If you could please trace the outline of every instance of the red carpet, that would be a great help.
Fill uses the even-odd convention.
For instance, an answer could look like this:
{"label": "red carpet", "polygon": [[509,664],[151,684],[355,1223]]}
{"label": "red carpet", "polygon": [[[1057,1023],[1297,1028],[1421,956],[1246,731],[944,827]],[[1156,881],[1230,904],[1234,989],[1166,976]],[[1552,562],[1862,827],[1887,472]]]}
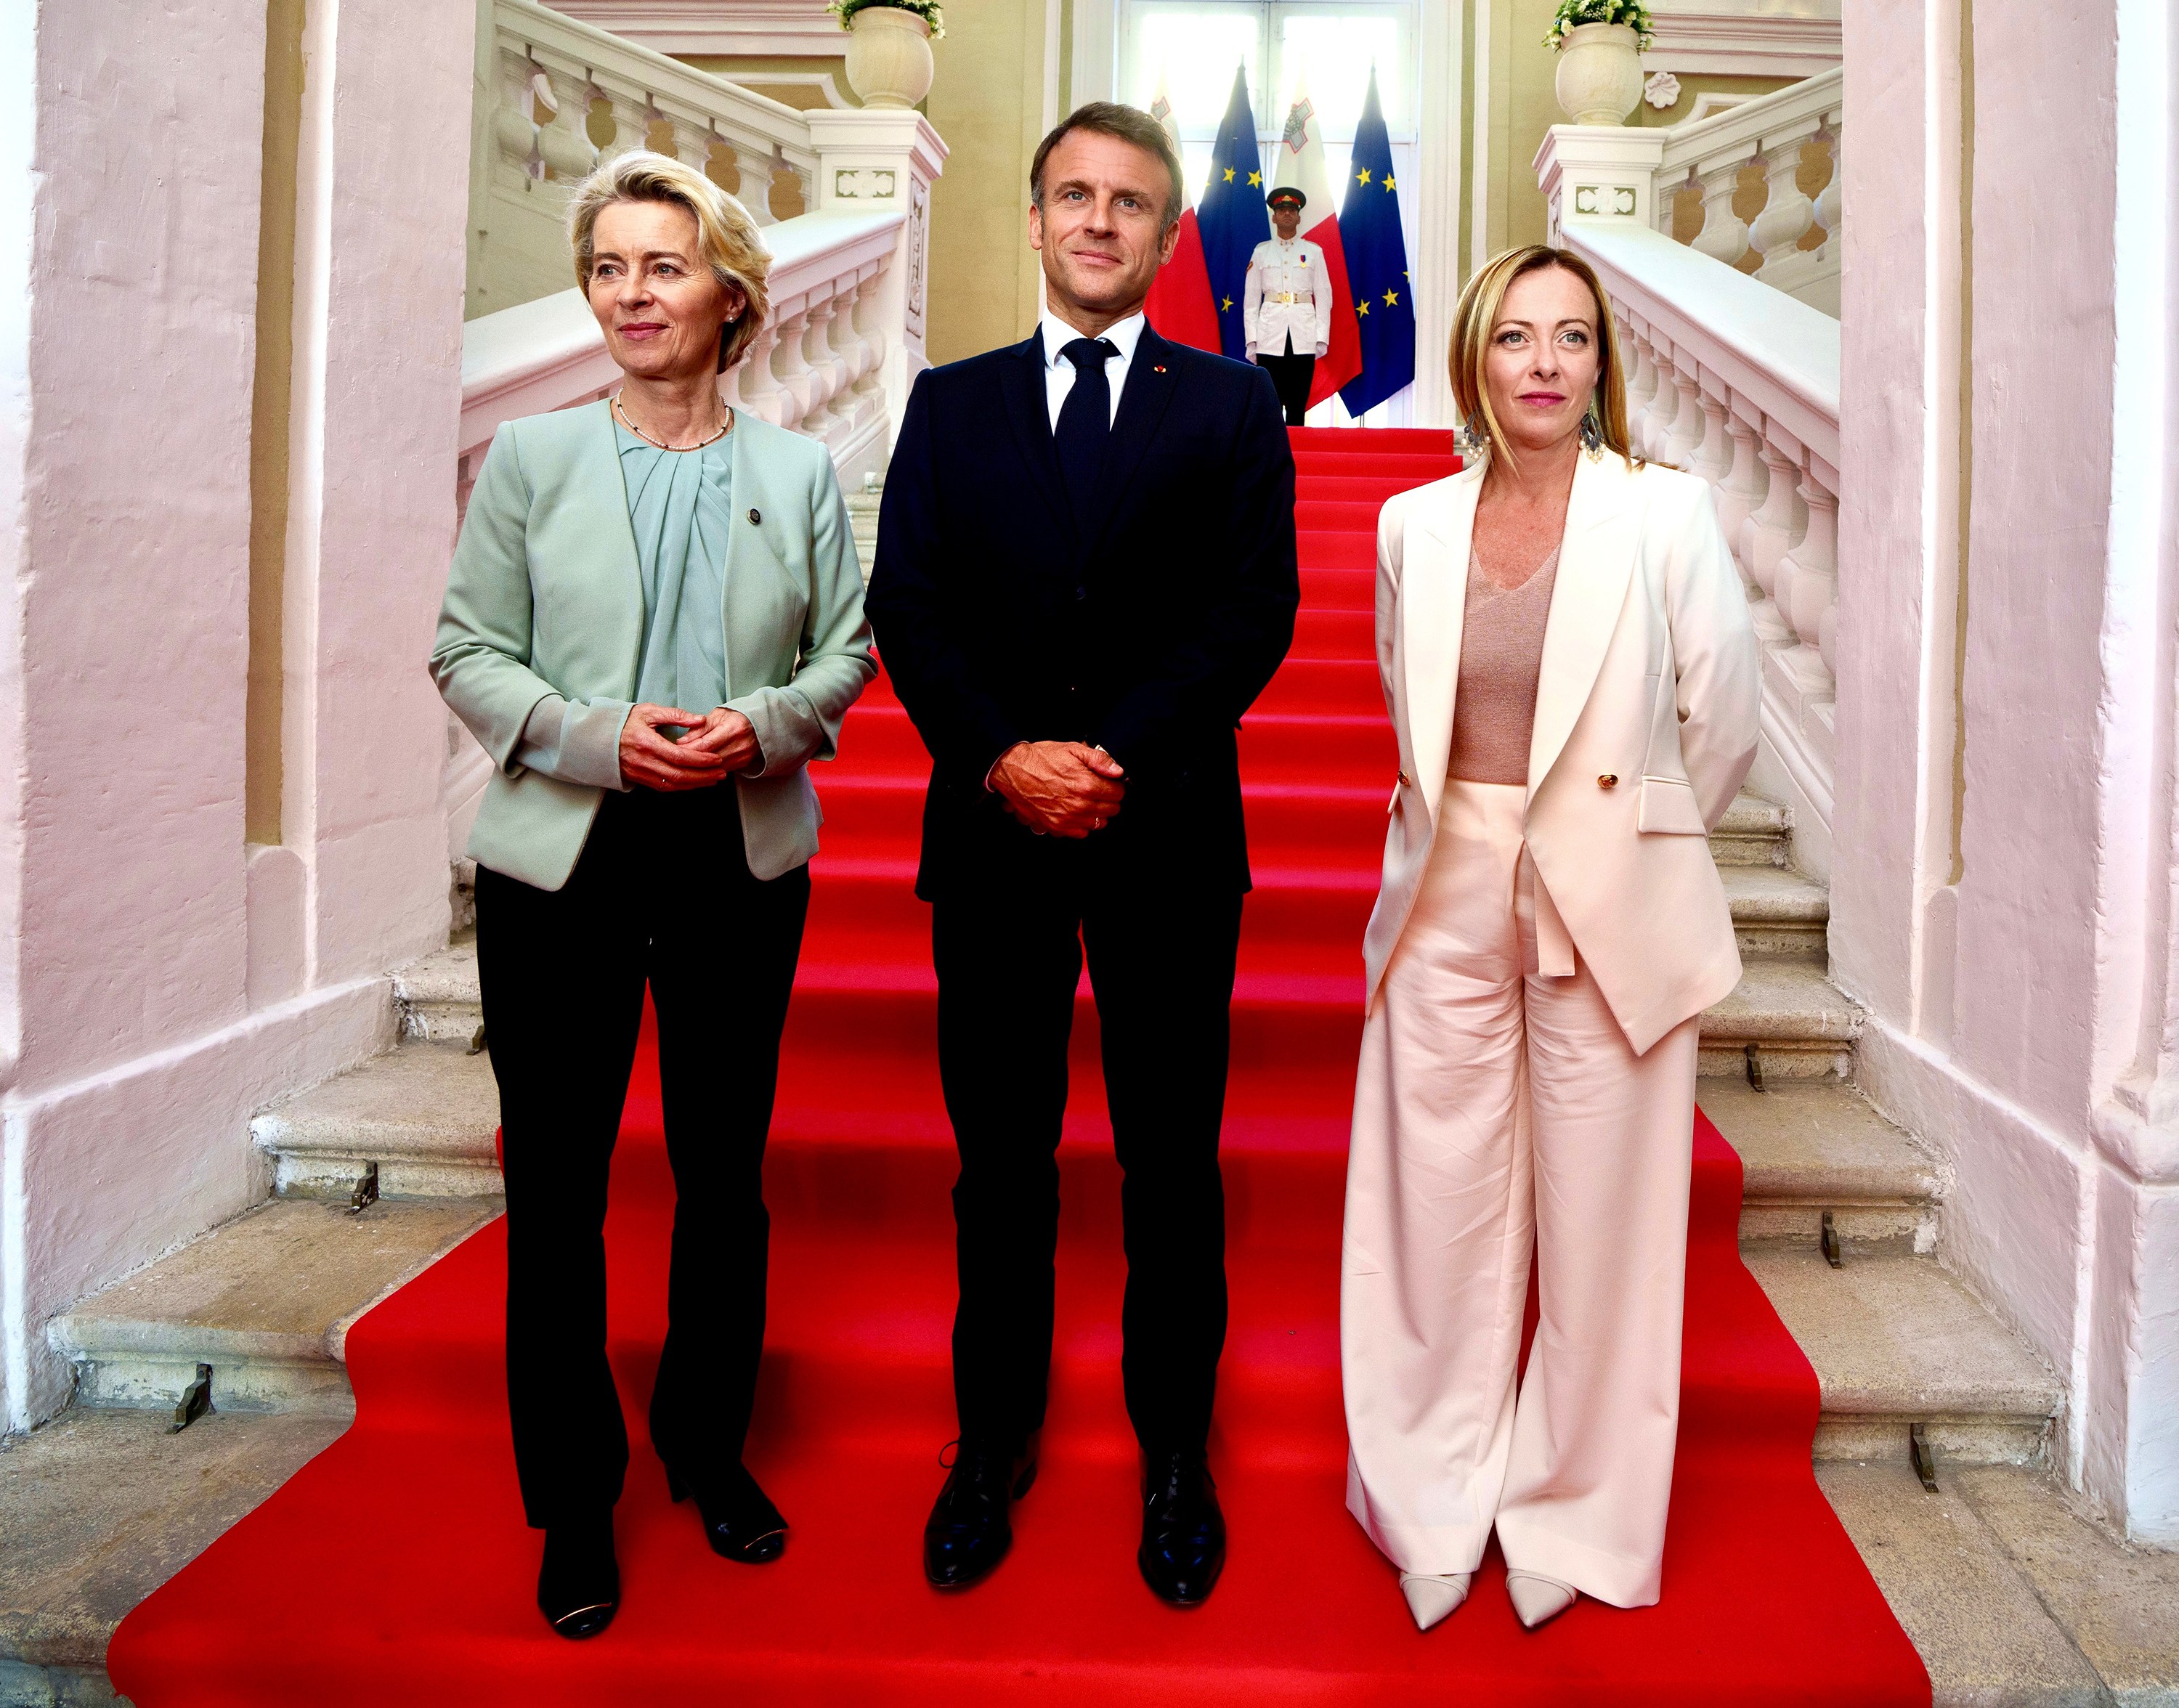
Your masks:
{"label": "red carpet", "polygon": [[1234,1302],[1213,1453],[1233,1538],[1226,1579],[1206,1608],[1183,1614],[1155,1601],[1136,1576],[1134,1457],[1118,1390],[1117,1192],[1086,994],[1078,1013],[1053,1400],[1041,1480],[1018,1511],[1015,1553],[986,1585],[942,1597],[921,1581],[919,1536],[952,1425],[949,1377],[952,1152],[935,1071],[926,912],[909,895],[925,757],[883,683],[851,714],[839,762],[819,775],[829,821],[782,1074],[767,1185],[776,1223],[770,1350],[749,1459],[794,1526],[783,1562],[756,1569],[714,1559],[688,1509],[672,1508],[641,1426],[661,1323],[670,1194],[648,1056],[629,1101],[610,1219],[616,1357],[635,1448],[618,1525],[626,1601],[609,1633],[580,1646],[550,1636],[531,1604],[538,1541],[522,1526],[507,1437],[500,1358],[503,1237],[495,1224],[370,1314],[349,1338],[356,1426],[123,1623],[111,1651],[114,1683],[143,1708],[185,1704],[1173,1703],[1184,1704],[1927,1704],[1928,1678],[1810,1475],[1815,1378],[1737,1256],[1739,1161],[1699,1118],[1679,1464],[1660,1606],[1630,1613],[1586,1601],[1536,1634],[1518,1629],[1493,1554],[1467,1607],[1426,1636],[1414,1631],[1388,1568],[1345,1513],[1336,1313],[1343,1156],[1359,1026],[1359,938],[1375,888],[1392,750],[1369,658],[1372,540],[1376,509],[1393,492],[1452,471],[1444,435],[1298,431],[1304,597],[1297,646],[1242,736],[1258,888],[1248,902],[1226,1146]]}

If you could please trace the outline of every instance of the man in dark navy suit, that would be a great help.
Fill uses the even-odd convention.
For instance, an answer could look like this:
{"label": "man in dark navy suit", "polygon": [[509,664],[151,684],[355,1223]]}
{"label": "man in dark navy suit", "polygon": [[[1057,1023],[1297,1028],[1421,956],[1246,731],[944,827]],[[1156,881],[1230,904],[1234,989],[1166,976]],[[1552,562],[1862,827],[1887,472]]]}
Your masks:
{"label": "man in dark navy suit", "polygon": [[1157,121],[1135,108],[1095,102],[1074,112],[1040,145],[1031,169],[1029,240],[1042,256],[1047,307],[1029,341],[923,374],[910,398],[886,483],[869,607],[883,663],[933,757],[917,893],[932,904],[941,1078],[962,1162],[954,1196],[960,1298],[952,1338],[959,1449],[925,1531],[925,1572],[935,1585],[962,1587],[989,1574],[1012,1542],[1008,1507],[1033,1481],[1051,1352],[1061,1134],[1076,990],[1086,948],[1122,1192],[1125,1256],[1123,1388],[1145,1464],[1140,1570],[1155,1592],[1181,1606],[1205,1599],[1224,1563],[1226,1532],[1205,1458],[1227,1312],[1220,1141],[1241,901],[1249,884],[1234,730],[1289,648],[1298,599],[1292,455],[1269,375],[1158,337],[1142,312],[1155,274],[1172,251],[1183,200],[1181,164]]}

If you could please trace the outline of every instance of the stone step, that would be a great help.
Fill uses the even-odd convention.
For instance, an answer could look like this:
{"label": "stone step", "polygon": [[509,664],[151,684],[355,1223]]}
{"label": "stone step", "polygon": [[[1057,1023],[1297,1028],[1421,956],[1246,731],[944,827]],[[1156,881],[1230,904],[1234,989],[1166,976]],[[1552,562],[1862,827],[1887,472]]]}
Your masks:
{"label": "stone step", "polygon": [[2110,1704],[2179,1705],[2179,1554],[2131,1548],[2099,1525],[2048,1475],[2012,1466],[1939,1467],[1937,1492],[1928,1492],[1901,1459],[1819,1464],[1817,1479],[1931,1675],[1934,1708],[2108,1708]]}
{"label": "stone step", "polygon": [[392,979],[403,1036],[414,1040],[469,1044],[482,1023],[474,929],[458,933],[447,948],[396,971]]}
{"label": "stone step", "polygon": [[410,1043],[254,1119],[252,1140],[276,1159],[275,1190],[282,1197],[349,1199],[368,1163],[376,1163],[380,1193],[388,1198],[453,1198],[496,1195],[500,1190],[495,1140],[499,1119],[497,1092],[487,1056],[453,1043]]}
{"label": "stone step", "polygon": [[1789,957],[1811,960],[1820,966],[1827,962],[1828,890],[1823,884],[1787,867],[1721,863],[1718,868],[1734,921],[1736,938],[1743,959]]}
{"label": "stone step", "polygon": [[0,1703],[70,1708],[120,1703],[104,1672],[108,1641],[122,1618],[331,1443],[348,1425],[345,1417],[322,1414],[277,1415],[217,1410],[170,1436],[164,1415],[138,1411],[99,1411],[78,1407],[29,1435],[0,1437]]}
{"label": "stone step", "polygon": [[1787,868],[1790,863],[1790,815],[1784,807],[1754,794],[1744,792],[1738,796],[1710,838],[1713,856],[1720,866]]}
{"label": "stone step", "polygon": [[340,1205],[277,1199],[226,1224],[52,1319],[48,1343],[76,1366],[76,1404],[103,1409],[173,1408],[202,1364],[211,1366],[211,1403],[221,1410],[352,1413],[353,1401],[341,1360],[347,1328],[362,1313],[431,1264],[497,1212],[492,1201],[475,1197],[449,1202],[377,1202],[354,1214]]}
{"label": "stone step", "polygon": [[1824,1215],[1830,1213],[1842,1251],[1872,1254],[1927,1253],[1935,1248],[1936,1201],[1943,1195],[1944,1176],[1936,1159],[1876,1112],[1851,1085],[1836,1081],[1782,1080],[1759,1093],[1743,1079],[1716,1078],[1702,1081],[1699,1101],[1705,1114],[1743,1158],[1745,1191],[1739,1231],[1743,1245],[1791,1245],[1820,1251]]}
{"label": "stone step", "polygon": [[1814,1449],[1818,1459],[1903,1460],[1913,1426],[1919,1423],[1940,1456],[1968,1464],[2039,1464],[2063,1389],[2056,1377],[1957,1279],[1926,1256],[1851,1256],[1837,1268],[1806,1247],[1754,1247],[1743,1251],[1744,1260],[1814,1368],[1822,1387],[1821,1412]]}
{"label": "stone step", "polygon": [[1707,1078],[1748,1076],[1747,1047],[1754,1043],[1765,1085],[1785,1080],[1843,1080],[1850,1076],[1853,1048],[1863,1017],[1861,1010],[1830,983],[1820,964],[1798,957],[1745,959],[1742,982],[1726,999],[1706,1011],[1703,1018],[1699,1072]]}

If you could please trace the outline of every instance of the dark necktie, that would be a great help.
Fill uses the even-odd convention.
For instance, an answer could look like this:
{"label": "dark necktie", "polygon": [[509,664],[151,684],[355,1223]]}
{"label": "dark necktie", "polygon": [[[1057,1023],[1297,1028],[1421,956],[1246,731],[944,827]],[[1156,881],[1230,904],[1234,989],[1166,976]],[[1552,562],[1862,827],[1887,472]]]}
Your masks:
{"label": "dark necktie", "polygon": [[1095,488],[1111,424],[1111,392],[1104,363],[1119,353],[1110,340],[1079,338],[1064,346],[1060,353],[1076,366],[1076,377],[1063,402],[1054,431],[1055,448],[1078,527],[1089,526]]}

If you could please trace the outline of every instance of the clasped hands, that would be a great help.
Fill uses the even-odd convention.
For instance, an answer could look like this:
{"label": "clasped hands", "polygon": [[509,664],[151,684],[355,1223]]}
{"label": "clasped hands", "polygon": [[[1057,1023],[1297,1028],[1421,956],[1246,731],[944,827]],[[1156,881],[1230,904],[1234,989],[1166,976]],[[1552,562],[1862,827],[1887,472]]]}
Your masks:
{"label": "clasped hands", "polygon": [[1104,827],[1120,810],[1125,794],[1125,769],[1102,748],[1076,742],[1021,742],[1003,754],[991,769],[988,781],[1013,818],[1036,834],[1079,840]]}
{"label": "clasped hands", "polygon": [[[621,775],[625,784],[663,791],[682,791],[712,786],[761,761],[761,750],[750,720],[740,712],[721,707],[704,714],[649,703],[634,706],[621,731],[618,753]],[[684,729],[678,741],[663,732],[661,726]]]}

